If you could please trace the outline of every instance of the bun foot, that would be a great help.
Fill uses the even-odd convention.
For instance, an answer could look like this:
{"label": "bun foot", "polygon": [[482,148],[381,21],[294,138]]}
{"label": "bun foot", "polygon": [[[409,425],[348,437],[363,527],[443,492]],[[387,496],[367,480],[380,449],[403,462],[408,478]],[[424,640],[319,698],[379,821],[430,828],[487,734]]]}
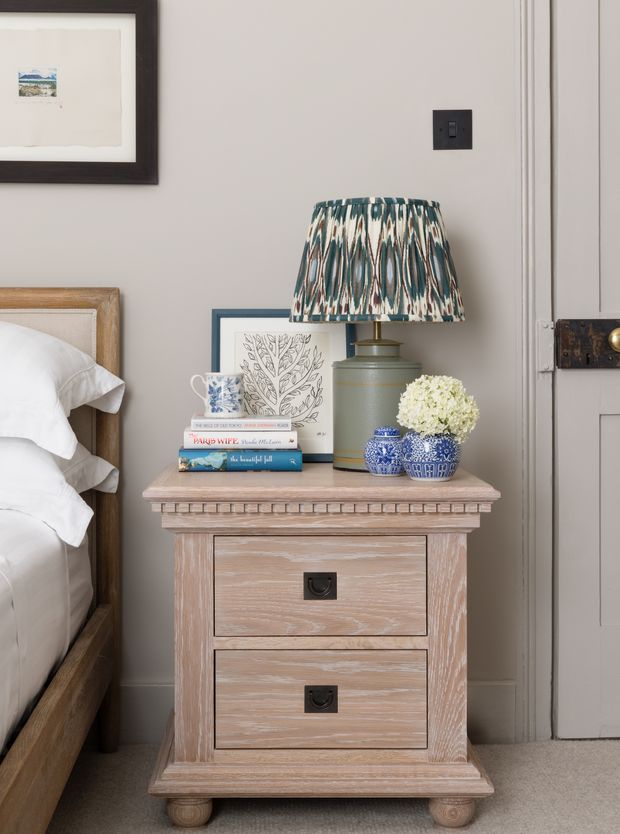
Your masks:
{"label": "bun foot", "polygon": [[178,798],[168,799],[167,804],[167,813],[172,823],[176,826],[184,828],[195,828],[206,825],[211,816],[213,808],[212,800],[199,797],[182,797]]}
{"label": "bun foot", "polygon": [[436,824],[448,828],[458,828],[467,825],[473,819],[475,811],[475,800],[465,797],[437,797],[429,800],[429,810],[432,817]]}

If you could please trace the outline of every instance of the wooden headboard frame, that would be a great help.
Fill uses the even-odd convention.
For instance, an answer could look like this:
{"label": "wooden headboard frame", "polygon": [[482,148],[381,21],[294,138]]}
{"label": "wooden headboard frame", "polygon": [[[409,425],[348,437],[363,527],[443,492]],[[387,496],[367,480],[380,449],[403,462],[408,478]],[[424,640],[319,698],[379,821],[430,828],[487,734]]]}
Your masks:
{"label": "wooden headboard frame", "polygon": [[[120,291],[116,288],[0,288],[0,309],[87,309],[96,311],[96,361],[115,374],[120,376]],[[117,738],[120,715],[119,702],[121,611],[121,551],[120,528],[120,495],[97,493],[96,497],[96,583],[97,605],[111,605],[114,637],[113,681],[108,697],[116,703],[109,703],[106,711],[108,728],[102,727],[102,745],[106,746],[105,737],[110,736],[110,746],[114,746],[112,739]],[[121,460],[120,415],[96,411],[95,453],[120,468]]]}

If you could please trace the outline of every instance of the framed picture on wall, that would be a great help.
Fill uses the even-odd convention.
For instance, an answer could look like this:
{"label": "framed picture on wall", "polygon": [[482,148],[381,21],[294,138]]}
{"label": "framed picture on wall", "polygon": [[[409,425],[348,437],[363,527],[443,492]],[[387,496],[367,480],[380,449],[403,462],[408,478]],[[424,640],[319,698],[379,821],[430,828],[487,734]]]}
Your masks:
{"label": "framed picture on wall", "polygon": [[245,406],[248,413],[290,416],[306,461],[332,462],[333,454],[332,363],[354,354],[355,326],[350,324],[328,323],[290,323],[288,309],[213,309],[212,314],[212,371],[244,372]]}
{"label": "framed picture on wall", "polygon": [[0,0],[0,182],[89,183],[157,183],[157,0]]}

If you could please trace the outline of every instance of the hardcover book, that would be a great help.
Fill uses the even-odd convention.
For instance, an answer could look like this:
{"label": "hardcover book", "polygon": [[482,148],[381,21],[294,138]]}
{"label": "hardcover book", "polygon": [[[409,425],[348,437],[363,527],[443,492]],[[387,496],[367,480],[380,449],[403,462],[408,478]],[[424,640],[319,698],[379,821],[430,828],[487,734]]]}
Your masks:
{"label": "hardcover book", "polygon": [[212,450],[180,448],[179,453],[178,464],[180,472],[265,471],[302,471],[302,453],[300,449],[284,450]]}
{"label": "hardcover book", "polygon": [[243,431],[238,432],[228,431],[199,431],[188,428],[184,431],[183,444],[185,448],[239,449],[296,449],[298,445],[297,431],[283,432],[275,432],[261,431],[257,432]]}
{"label": "hardcover book", "polygon": [[251,431],[255,432],[272,431],[292,431],[292,419],[282,416],[266,416],[256,415],[230,418],[222,417],[207,417],[196,413],[191,419],[191,430],[222,431]]}

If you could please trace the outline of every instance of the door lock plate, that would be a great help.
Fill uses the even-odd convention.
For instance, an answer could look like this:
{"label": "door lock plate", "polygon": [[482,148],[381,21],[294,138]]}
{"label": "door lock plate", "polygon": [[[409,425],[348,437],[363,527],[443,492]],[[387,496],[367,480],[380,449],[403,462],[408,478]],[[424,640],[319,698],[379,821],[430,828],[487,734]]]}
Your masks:
{"label": "door lock plate", "polygon": [[610,335],[615,329],[620,327],[620,319],[598,319],[572,320],[558,320],[555,325],[556,366],[561,369],[587,369],[620,368],[620,353],[613,349],[610,342]]}

